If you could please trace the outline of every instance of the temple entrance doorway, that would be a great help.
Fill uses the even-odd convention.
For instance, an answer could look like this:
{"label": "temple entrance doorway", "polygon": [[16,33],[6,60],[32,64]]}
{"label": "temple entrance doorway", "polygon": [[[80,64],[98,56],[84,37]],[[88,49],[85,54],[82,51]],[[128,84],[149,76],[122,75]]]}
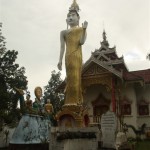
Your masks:
{"label": "temple entrance doorway", "polygon": [[102,114],[106,113],[109,109],[110,107],[110,103],[111,101],[103,96],[104,95],[100,94],[99,95],[96,99],[96,100],[92,102],[93,108],[93,122],[96,123],[100,123],[101,118]]}

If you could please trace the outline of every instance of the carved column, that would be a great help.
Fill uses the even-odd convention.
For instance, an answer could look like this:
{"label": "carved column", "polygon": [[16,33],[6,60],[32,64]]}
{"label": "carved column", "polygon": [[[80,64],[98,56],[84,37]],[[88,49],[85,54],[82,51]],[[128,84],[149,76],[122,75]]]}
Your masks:
{"label": "carved column", "polygon": [[112,78],[112,111],[115,112],[116,112],[116,104],[115,91],[115,82],[113,76]]}

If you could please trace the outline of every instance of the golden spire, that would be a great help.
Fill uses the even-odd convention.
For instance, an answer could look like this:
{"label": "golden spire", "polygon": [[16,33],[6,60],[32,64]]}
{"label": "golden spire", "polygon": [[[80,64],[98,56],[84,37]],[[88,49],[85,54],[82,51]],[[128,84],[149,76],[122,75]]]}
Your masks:
{"label": "golden spire", "polygon": [[74,11],[74,10],[78,12],[79,12],[80,8],[79,10],[79,6],[76,1],[77,0],[73,0],[73,2],[70,8],[69,7],[69,11]]}

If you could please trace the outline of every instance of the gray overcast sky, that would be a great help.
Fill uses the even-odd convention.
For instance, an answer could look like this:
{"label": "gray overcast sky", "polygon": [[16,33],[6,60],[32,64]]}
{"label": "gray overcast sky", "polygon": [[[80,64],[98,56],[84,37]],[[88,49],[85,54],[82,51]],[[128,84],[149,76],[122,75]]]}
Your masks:
{"label": "gray overcast sky", "polygon": [[[57,66],[59,55],[60,40],[59,36],[61,30],[66,29],[66,21],[65,21],[68,10],[73,0],[4,0],[0,0],[0,20],[3,24],[3,28],[2,30],[3,34],[6,38],[7,44],[7,48],[11,50],[13,49],[19,52],[17,63],[26,68],[26,76],[28,77],[29,85],[29,89],[32,95],[33,91],[36,86],[40,86],[43,88],[48,82],[50,78],[52,69],[58,71]],[[150,62],[146,60],[147,53],[150,52],[150,0],[77,0],[81,10],[80,13],[80,25],[85,19],[89,23],[87,31],[87,40],[83,47],[83,61],[85,62],[90,56],[92,51],[100,47],[100,41],[102,41],[102,34],[104,27],[107,34],[107,38],[111,47],[116,46],[118,56],[124,56],[125,61],[130,71],[134,70],[150,68]],[[63,79],[65,75],[65,68],[63,65]]]}

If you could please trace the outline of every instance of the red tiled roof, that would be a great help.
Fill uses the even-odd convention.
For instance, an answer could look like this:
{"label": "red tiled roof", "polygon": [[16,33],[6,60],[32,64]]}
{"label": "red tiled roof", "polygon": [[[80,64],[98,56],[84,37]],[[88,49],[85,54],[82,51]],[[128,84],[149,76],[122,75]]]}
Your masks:
{"label": "red tiled roof", "polygon": [[145,83],[150,83],[150,69],[146,69],[148,70],[141,70],[128,72],[124,72],[123,76],[125,80],[131,81],[136,80],[144,80]]}

